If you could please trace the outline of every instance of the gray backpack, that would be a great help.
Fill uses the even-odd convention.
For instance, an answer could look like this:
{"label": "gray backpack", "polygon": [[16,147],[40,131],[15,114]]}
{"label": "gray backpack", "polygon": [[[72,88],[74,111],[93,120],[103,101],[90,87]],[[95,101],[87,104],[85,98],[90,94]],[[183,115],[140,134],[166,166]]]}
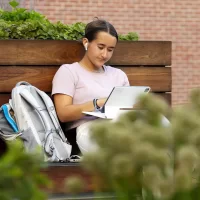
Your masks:
{"label": "gray backpack", "polygon": [[17,137],[21,135],[22,134],[18,132],[18,129],[14,118],[13,117],[13,111],[11,106],[8,102],[7,104],[3,104],[0,108],[0,137],[4,140],[13,140],[17,138]]}
{"label": "gray backpack", "polygon": [[31,152],[35,150],[38,145],[42,147],[44,152],[45,161],[56,162],[60,161],[63,162],[67,161],[70,157],[71,151],[71,146],[68,142],[63,132],[58,120],[54,105],[50,97],[44,92],[26,82],[18,82],[12,90],[12,95],[11,93],[12,101],[12,105],[16,121],[19,131],[21,134],[21,138],[27,151]]}

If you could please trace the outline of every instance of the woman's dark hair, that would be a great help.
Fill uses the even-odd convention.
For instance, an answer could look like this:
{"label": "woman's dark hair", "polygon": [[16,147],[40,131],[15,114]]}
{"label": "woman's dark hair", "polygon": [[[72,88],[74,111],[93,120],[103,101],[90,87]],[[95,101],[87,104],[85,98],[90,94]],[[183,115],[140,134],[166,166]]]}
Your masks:
{"label": "woman's dark hair", "polygon": [[98,31],[99,32],[106,32],[115,37],[116,37],[116,38],[118,42],[118,36],[117,32],[114,27],[113,25],[106,21],[105,20],[95,19],[95,20],[87,24],[85,30],[85,35],[84,37],[88,39],[89,43],[90,42],[95,39],[96,39]]}

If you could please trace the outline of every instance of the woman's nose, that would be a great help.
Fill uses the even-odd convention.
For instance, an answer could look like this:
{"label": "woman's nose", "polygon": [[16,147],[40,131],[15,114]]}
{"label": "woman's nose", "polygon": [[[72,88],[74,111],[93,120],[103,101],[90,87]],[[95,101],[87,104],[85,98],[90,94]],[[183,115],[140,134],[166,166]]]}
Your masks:
{"label": "woman's nose", "polygon": [[105,58],[107,57],[107,52],[108,54],[107,49],[104,49],[102,53],[102,57]]}

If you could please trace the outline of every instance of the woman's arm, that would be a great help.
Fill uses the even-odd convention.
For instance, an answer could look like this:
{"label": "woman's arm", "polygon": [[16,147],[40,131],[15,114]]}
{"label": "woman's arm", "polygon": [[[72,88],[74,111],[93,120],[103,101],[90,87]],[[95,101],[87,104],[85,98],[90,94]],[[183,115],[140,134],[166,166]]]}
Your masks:
{"label": "woman's arm", "polygon": [[[77,120],[83,117],[85,115],[81,112],[84,111],[93,111],[94,109],[93,101],[92,101],[82,104],[73,105],[73,98],[70,96],[63,94],[54,94],[53,97],[56,110],[58,117],[61,122],[68,122],[72,121]],[[106,100],[106,98],[97,100],[97,104],[99,107],[103,106]]]}

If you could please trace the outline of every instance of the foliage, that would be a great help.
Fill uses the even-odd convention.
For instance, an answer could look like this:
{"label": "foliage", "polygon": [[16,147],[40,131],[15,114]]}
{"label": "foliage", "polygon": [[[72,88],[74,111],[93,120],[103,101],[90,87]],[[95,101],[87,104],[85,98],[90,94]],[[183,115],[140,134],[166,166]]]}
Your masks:
{"label": "foliage", "polygon": [[[51,23],[45,16],[35,11],[29,11],[24,8],[16,8],[20,4],[14,0],[10,2],[10,6],[12,7],[12,11],[8,11],[0,10],[0,39],[42,39],[65,40],[80,40],[84,35],[84,31],[86,24],[79,22],[69,25],[64,24],[60,22],[55,23]],[[138,40],[138,37],[136,33],[130,33],[126,35],[119,35],[120,40]]]}
{"label": "foliage", "polygon": [[119,34],[119,40],[124,41],[138,41],[139,39],[139,37],[137,33],[133,32],[129,32],[129,33],[125,35]]}
{"label": "foliage", "polygon": [[79,193],[84,192],[84,187],[85,183],[83,179],[82,180],[80,176],[72,176],[65,179],[65,185],[66,191],[72,193],[70,194],[75,194]]}
{"label": "foliage", "polygon": [[[102,183],[106,184],[106,190],[111,190],[115,192],[118,199],[124,199],[163,200],[193,200],[200,199],[200,188],[199,184],[200,176],[200,90],[194,90],[191,96],[191,104],[171,110],[163,101],[150,94],[140,97],[140,105],[144,111],[139,111],[129,112],[123,115],[116,121],[112,123],[105,121],[96,123],[92,128],[92,139],[97,145],[96,151],[88,153],[83,157],[83,167],[92,173],[97,175]],[[171,111],[171,125],[167,126],[163,126],[162,115],[168,115]],[[102,188],[100,185],[99,189],[101,192]]]}
{"label": "foliage", "polygon": [[0,200],[12,200],[16,199],[23,200],[31,199],[29,200],[38,200],[38,199],[42,200],[47,198],[45,194],[41,190],[41,186],[50,186],[50,182],[48,181],[47,177],[40,173],[41,164],[42,160],[40,155],[36,153],[32,154],[28,154],[22,151],[22,145],[20,141],[15,141],[17,142],[12,142],[8,144],[8,149],[7,153],[3,155],[0,159],[0,174],[1,172],[0,181]]}

